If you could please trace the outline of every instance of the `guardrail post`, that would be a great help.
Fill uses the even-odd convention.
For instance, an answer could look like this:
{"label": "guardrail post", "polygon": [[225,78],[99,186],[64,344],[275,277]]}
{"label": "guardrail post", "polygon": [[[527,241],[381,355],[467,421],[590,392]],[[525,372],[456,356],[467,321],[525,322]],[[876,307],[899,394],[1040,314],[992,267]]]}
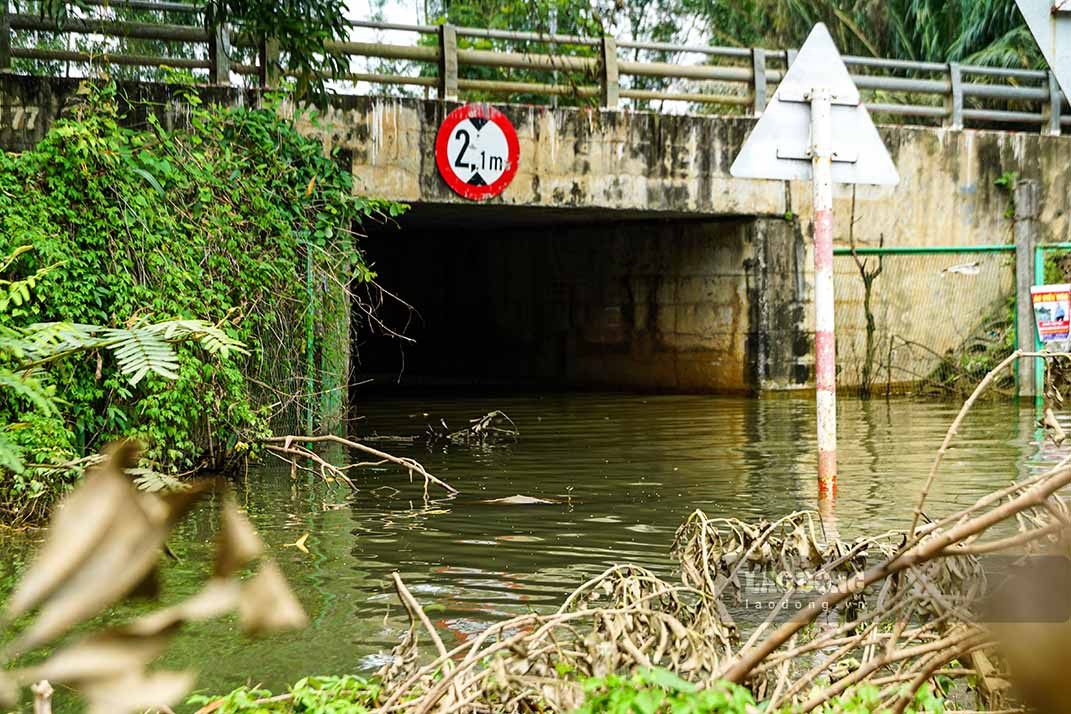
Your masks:
{"label": "guardrail post", "polygon": [[767,100],[766,55],[765,49],[756,47],[751,50],[752,54],[753,76],[752,86],[753,94],[753,113],[756,117],[761,115],[766,108]]}
{"label": "guardrail post", "polygon": [[[1018,349],[1029,352],[1035,350],[1035,321],[1031,300],[1031,288],[1035,283],[1035,249],[1038,239],[1039,184],[1032,180],[1020,180],[1014,188],[1014,231],[1016,251],[1016,316]],[[1018,363],[1018,392],[1020,396],[1033,396],[1035,392],[1035,359],[1020,359]]]}
{"label": "guardrail post", "polygon": [[438,72],[438,96],[441,101],[458,101],[458,65],[456,28],[448,24],[441,24],[439,28],[439,48],[440,52]]}
{"label": "guardrail post", "polygon": [[266,38],[260,48],[259,55],[260,82],[262,87],[271,88],[277,87],[280,75],[279,56],[280,58],[280,48],[278,40],[274,38]]}
{"label": "guardrail post", "polygon": [[1061,119],[1063,95],[1059,85],[1054,74],[1050,71],[1047,79],[1049,94],[1049,101],[1043,112],[1045,120],[1042,129],[1042,133],[1049,135],[1054,135],[1059,136],[1061,133]]}
{"label": "guardrail post", "polygon": [[945,126],[954,130],[962,130],[964,126],[963,113],[962,70],[958,63],[949,63],[948,67],[951,89],[950,95],[946,98],[946,104],[948,115],[945,120]]}
{"label": "guardrail post", "polygon": [[0,72],[10,71],[11,67],[11,38],[10,15],[8,9],[8,0],[0,0]]}
{"label": "guardrail post", "polygon": [[225,24],[219,23],[212,28],[211,35],[209,39],[209,58],[210,62],[209,81],[213,84],[229,84],[230,80],[229,51],[229,43]]}
{"label": "guardrail post", "polygon": [[609,36],[603,36],[601,46],[602,56],[601,101],[602,107],[608,109],[617,109],[619,102],[619,75],[616,38]]}

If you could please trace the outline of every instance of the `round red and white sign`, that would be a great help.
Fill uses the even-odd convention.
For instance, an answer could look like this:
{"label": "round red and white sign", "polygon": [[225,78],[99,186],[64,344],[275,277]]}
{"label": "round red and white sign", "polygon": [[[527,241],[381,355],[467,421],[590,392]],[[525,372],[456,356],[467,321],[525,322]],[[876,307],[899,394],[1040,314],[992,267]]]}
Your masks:
{"label": "round red and white sign", "polygon": [[470,200],[483,200],[500,194],[509,184],[516,174],[519,155],[519,143],[515,129],[507,117],[499,111],[486,104],[471,104],[456,109],[447,116],[439,128],[436,141],[436,160],[441,176],[456,193]]}

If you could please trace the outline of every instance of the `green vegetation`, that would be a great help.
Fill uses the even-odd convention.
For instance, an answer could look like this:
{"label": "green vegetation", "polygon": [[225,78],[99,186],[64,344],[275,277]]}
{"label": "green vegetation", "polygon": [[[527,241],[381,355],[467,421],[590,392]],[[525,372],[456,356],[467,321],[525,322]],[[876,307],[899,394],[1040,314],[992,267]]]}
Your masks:
{"label": "green vegetation", "polygon": [[697,7],[710,7],[707,25],[720,44],[739,44],[745,46],[798,47],[816,22],[826,22],[843,53],[937,62],[953,61],[1004,66],[1041,66],[1040,54],[1013,0],[893,0],[877,3],[866,0],[750,0],[746,2],[715,0],[709,4],[696,1]]}
{"label": "green vegetation", "polygon": [[[346,59],[326,51],[324,42],[346,38],[346,3],[342,0],[293,0],[283,3],[266,0],[211,0],[195,4],[203,7],[204,13],[168,9],[162,10],[124,5],[99,7],[99,3],[50,0],[12,0],[14,12],[33,14],[57,20],[78,16],[108,17],[119,21],[179,25],[203,24],[208,30],[222,23],[229,27],[235,41],[227,50],[231,63],[256,63],[259,49],[269,37],[277,43],[276,49],[286,60],[285,64],[296,80],[293,88],[298,96],[325,100],[324,78],[347,71]],[[93,35],[66,35],[53,32],[32,32],[28,44],[41,49],[74,50],[97,56],[109,53],[200,59],[193,46],[161,40]],[[108,71],[111,78],[166,80],[173,74],[170,68],[111,65]],[[70,74],[70,65],[62,61],[17,58],[13,61],[17,71],[53,75]],[[280,68],[275,60],[273,70]]]}
{"label": "green vegetation", "polygon": [[799,47],[816,22],[826,22],[844,53],[940,62],[953,61],[1010,66],[1042,66],[1040,54],[1012,0],[893,0],[879,3],[867,0],[652,0],[648,2],[587,2],[583,0],[538,0],[534,2],[493,2],[489,0],[434,0],[426,5],[428,20],[531,31],[596,34],[608,33],[655,41],[680,42],[698,37],[712,45],[780,48]]}
{"label": "green vegetation", "polygon": [[[49,410],[29,390],[6,389],[0,397],[5,436],[35,464],[66,462],[96,451],[115,437],[134,436],[145,442],[147,467],[174,473],[223,464],[267,428],[269,418],[301,409],[298,396],[318,390],[320,349],[315,318],[322,310],[323,290],[310,288],[372,278],[355,243],[355,230],[367,217],[397,214],[401,206],[353,196],[350,172],[270,108],[203,108],[192,91],[185,97],[192,107],[189,126],[167,130],[150,111],[142,131],[123,127],[114,85],[86,86],[83,104],[54,126],[33,151],[0,156],[0,254],[15,257],[4,271],[11,297],[0,317],[0,327],[12,332],[46,321],[99,327],[51,337],[82,340],[81,349],[49,360],[48,371],[35,375],[59,409]],[[121,350],[102,342],[125,328],[144,340],[153,322],[205,320],[194,336],[201,338],[210,325],[215,336],[246,345],[249,353],[220,360],[189,345],[177,346],[177,357],[158,369],[128,369]],[[0,508],[10,520],[20,515],[25,488],[53,498],[70,483],[71,473],[39,468],[21,485],[10,458],[0,478]],[[26,369],[15,344],[4,363],[7,370]],[[309,344],[302,360],[293,346]]]}
{"label": "green vegetation", "polygon": [[222,697],[198,695],[189,698],[188,704],[201,706],[223,699],[216,711],[220,714],[234,714],[240,712],[251,714],[291,713],[312,714],[364,714],[379,704],[381,689],[378,684],[360,677],[348,676],[318,676],[303,678],[294,684],[286,695],[275,696],[268,690],[258,687],[241,687]]}
{"label": "green vegetation", "polygon": [[[348,60],[341,56],[327,52],[324,45],[327,41],[347,38],[346,5],[345,0],[293,0],[283,3],[266,0],[208,0],[205,4],[205,26],[210,28],[222,24],[228,25],[259,47],[269,38],[278,43],[278,52],[286,58],[285,67],[296,76],[295,92],[299,97],[312,96],[322,101],[326,99],[323,77],[343,74],[348,70]],[[278,70],[280,66],[277,60],[273,69]]]}
{"label": "green vegetation", "polygon": [[[52,498],[70,485],[79,472],[80,460],[67,461],[74,449],[47,368],[51,363],[79,358],[106,350],[113,355],[119,374],[134,388],[150,372],[164,379],[176,379],[179,364],[173,345],[184,342],[195,342],[207,355],[226,360],[232,353],[245,353],[242,345],[217,327],[199,320],[176,320],[154,323],[140,321],[130,328],[106,328],[68,323],[38,323],[20,328],[0,323],[0,385],[3,389],[3,401],[11,410],[28,409],[18,415],[19,421],[7,424],[0,432],[0,467],[6,475],[0,495],[0,503],[14,520],[42,514]],[[25,292],[27,281],[19,281],[9,286],[18,303],[23,304],[30,296]],[[147,482],[161,478],[151,469],[141,468],[141,477]],[[33,466],[27,467],[26,458],[32,459]]]}
{"label": "green vegetation", "polygon": [[[749,691],[737,685],[721,682],[703,689],[664,669],[650,669],[628,676],[612,675],[584,680],[585,703],[574,714],[659,714],[745,714],[758,710]],[[384,692],[376,681],[353,676],[306,677],[293,685],[287,694],[276,695],[262,688],[241,687],[222,697],[198,695],[190,698],[187,703],[202,706],[221,701],[216,714],[363,714],[382,704]],[[878,687],[861,684],[816,710],[822,714],[868,714],[881,711]],[[924,685],[916,693],[913,704],[905,709],[908,714],[942,714],[945,710],[944,700],[933,693],[930,685]],[[787,708],[780,711],[789,714],[794,710]]]}
{"label": "green vegetation", "polygon": [[745,714],[754,701],[749,691],[737,685],[722,683],[703,689],[665,669],[651,669],[638,672],[630,676],[609,675],[605,677],[590,679],[584,682],[585,703],[575,714],[595,714],[601,712],[636,712],[640,714],[654,714],[658,712],[672,712],[676,714],[698,714],[702,712],[725,712],[729,714]]}
{"label": "green vegetation", "polygon": [[[867,0],[651,0],[644,2],[613,2],[609,0],[535,0],[531,2],[494,2],[490,0],[428,0],[420,21],[507,30],[595,37],[605,36],[675,44],[779,49],[800,47],[816,23],[824,21],[844,54],[934,62],[955,62],[1012,67],[1042,68],[1046,65],[1013,0],[892,0],[882,3]],[[459,70],[461,78],[553,84],[562,88],[557,104],[594,105],[600,100],[591,92],[600,82],[600,69],[507,69],[462,65]],[[458,47],[599,58],[602,50],[598,45],[458,37]],[[619,48],[618,57],[625,61],[680,63],[683,53],[661,49]],[[623,86],[637,90],[682,90],[674,80],[662,77],[628,76]],[[428,76],[436,74],[428,65],[396,60],[372,61],[373,68],[380,73],[404,73],[416,70]],[[545,94],[511,94],[511,101],[542,103],[550,101]],[[503,94],[466,90],[466,99],[500,101]],[[657,101],[632,99],[632,107],[659,110]],[[395,0],[373,0],[373,15],[383,16],[382,9]],[[879,101],[902,102],[898,93],[878,92]],[[429,34],[420,41],[435,46],[439,39]],[[396,87],[382,90],[405,94],[412,91]],[[698,104],[694,111],[711,111],[710,105]],[[718,113],[741,111],[718,105]],[[698,91],[692,82],[685,91]],[[713,91],[723,91],[714,82]]]}

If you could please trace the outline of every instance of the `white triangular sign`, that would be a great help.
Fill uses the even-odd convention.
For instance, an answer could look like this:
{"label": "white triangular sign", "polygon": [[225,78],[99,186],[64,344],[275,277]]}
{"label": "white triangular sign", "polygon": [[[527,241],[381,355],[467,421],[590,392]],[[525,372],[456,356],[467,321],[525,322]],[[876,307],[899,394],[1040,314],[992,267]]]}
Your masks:
{"label": "white triangular sign", "polygon": [[1071,3],[1066,0],[1016,0],[1017,5],[1049,66],[1066,96],[1071,89]]}
{"label": "white triangular sign", "polygon": [[807,98],[814,89],[828,89],[832,94],[833,182],[849,184],[897,184],[899,177],[891,158],[860,98],[859,93],[825,25],[820,23],[813,29],[733,163],[730,172],[734,177],[791,180],[809,180],[813,177],[810,153],[810,107]]}

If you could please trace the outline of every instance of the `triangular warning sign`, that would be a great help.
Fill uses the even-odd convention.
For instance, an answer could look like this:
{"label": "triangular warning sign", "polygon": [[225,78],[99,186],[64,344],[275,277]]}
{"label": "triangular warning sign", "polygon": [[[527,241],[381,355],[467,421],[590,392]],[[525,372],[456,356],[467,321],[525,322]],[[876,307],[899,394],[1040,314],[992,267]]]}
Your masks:
{"label": "triangular warning sign", "polygon": [[810,113],[809,96],[814,89],[827,89],[832,93],[833,181],[838,183],[897,184],[900,177],[860,97],[859,93],[825,25],[820,23],[813,29],[733,163],[730,172],[735,177],[787,180],[808,180],[812,179]]}
{"label": "triangular warning sign", "polygon": [[1065,95],[1071,92],[1071,3],[1066,0],[1016,0],[1017,5],[1049,66]]}

